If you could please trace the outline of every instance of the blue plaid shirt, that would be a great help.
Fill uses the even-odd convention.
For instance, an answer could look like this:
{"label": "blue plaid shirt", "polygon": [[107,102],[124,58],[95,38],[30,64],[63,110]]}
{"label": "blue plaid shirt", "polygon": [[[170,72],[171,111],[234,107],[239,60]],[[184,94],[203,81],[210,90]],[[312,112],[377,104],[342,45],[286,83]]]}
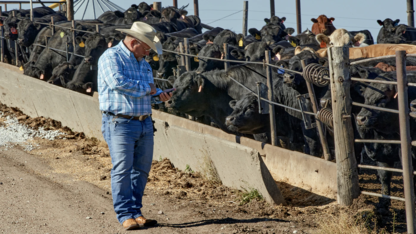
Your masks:
{"label": "blue plaid shirt", "polygon": [[151,89],[149,83],[154,83],[152,69],[148,63],[143,59],[139,62],[137,61],[132,52],[129,51],[122,40],[117,46],[107,49],[98,60],[98,84],[99,102],[100,110],[111,112],[114,114],[121,114],[131,116],[149,115],[152,113],[151,106],[152,96],[150,95]]}

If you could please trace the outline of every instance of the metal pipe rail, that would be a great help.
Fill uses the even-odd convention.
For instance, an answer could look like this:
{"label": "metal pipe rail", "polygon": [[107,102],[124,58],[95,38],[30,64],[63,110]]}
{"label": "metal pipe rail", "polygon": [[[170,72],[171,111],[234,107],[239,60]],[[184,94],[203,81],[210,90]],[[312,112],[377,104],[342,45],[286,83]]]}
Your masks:
{"label": "metal pipe rail", "polygon": [[33,44],[34,46],[38,46],[50,49],[55,51],[62,52],[66,54],[66,53],[71,54],[75,56],[76,56],[80,57],[85,58],[86,56],[76,54],[73,52],[69,52],[65,51],[50,47],[38,44]]}
{"label": "metal pipe rail", "polygon": [[[89,31],[77,29],[73,29],[72,27],[66,27],[54,24],[46,23],[37,23],[40,24],[56,27],[67,29],[78,32],[81,32],[93,34],[98,33],[98,32]],[[102,24],[95,24],[98,25],[104,25]],[[66,22],[70,22],[72,21],[68,21]],[[99,34],[103,36],[105,35]],[[61,20],[60,22],[62,22]]]}
{"label": "metal pipe rail", "polygon": [[405,198],[397,197],[396,196],[392,196],[376,193],[361,191],[361,194],[373,196],[378,197],[391,199],[396,200],[405,201]]}
{"label": "metal pipe rail", "polygon": [[201,56],[183,53],[178,52],[174,51],[168,50],[163,49],[163,51],[180,55],[188,56],[192,57],[196,57],[200,59],[204,59],[220,61],[225,62],[230,62],[244,64],[255,64],[259,65],[268,66],[280,69],[294,73],[301,75],[304,73],[300,72],[284,68],[280,67],[276,65],[269,64],[261,62],[240,61],[238,60],[220,59],[208,57]]}
{"label": "metal pipe rail", "polygon": [[[304,111],[291,107],[278,103],[270,101],[264,98],[260,97],[260,99],[271,104],[285,108],[302,113],[308,114],[311,115],[316,116],[317,114],[311,112],[305,111]],[[258,94],[247,87],[230,76],[228,76],[228,77],[239,85],[253,94],[257,97],[259,97]]]}
{"label": "metal pipe rail", "polygon": [[[385,167],[372,166],[368,165],[363,165],[359,164],[358,167],[361,168],[367,169],[382,170],[388,171],[395,172],[403,173],[403,170],[401,169]],[[416,175],[416,171],[414,171],[413,174]]]}
{"label": "metal pipe rail", "polygon": [[[383,56],[371,58],[361,60],[349,63],[351,64],[349,65],[354,65],[366,62],[373,61],[378,59],[387,58],[393,58],[397,56],[395,55],[386,55],[388,56]],[[406,54],[407,57],[416,57],[416,54]]]}
{"label": "metal pipe rail", "polygon": [[399,140],[379,140],[363,139],[355,139],[355,142],[358,143],[374,143],[391,144],[401,144],[401,141]]}
{"label": "metal pipe rail", "polygon": [[173,87],[173,85],[169,80],[165,79],[164,79],[153,77],[154,80],[157,80],[167,82],[171,84]]}
{"label": "metal pipe rail", "polygon": [[400,111],[392,109],[386,108],[384,108],[368,105],[355,102],[352,102],[352,105],[363,107],[376,110],[383,111],[387,112],[394,113],[398,114],[399,112]]}

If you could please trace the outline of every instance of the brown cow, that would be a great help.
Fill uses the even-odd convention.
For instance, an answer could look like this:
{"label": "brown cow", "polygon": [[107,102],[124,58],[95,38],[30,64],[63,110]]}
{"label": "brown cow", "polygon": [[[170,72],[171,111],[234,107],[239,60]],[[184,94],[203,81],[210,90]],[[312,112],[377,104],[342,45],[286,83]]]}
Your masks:
{"label": "brown cow", "polygon": [[330,36],[336,29],[332,23],[335,19],[333,17],[329,18],[328,19],[326,15],[320,15],[317,19],[313,18],[310,20],[313,22],[312,31],[315,35],[322,33],[323,34]]}

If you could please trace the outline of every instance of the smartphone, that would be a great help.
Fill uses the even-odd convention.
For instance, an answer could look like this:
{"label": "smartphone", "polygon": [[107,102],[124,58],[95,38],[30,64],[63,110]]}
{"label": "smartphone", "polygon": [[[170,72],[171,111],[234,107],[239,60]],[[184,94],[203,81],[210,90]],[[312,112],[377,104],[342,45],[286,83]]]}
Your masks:
{"label": "smartphone", "polygon": [[173,88],[169,89],[163,90],[164,93],[169,93],[174,91],[176,89]]}

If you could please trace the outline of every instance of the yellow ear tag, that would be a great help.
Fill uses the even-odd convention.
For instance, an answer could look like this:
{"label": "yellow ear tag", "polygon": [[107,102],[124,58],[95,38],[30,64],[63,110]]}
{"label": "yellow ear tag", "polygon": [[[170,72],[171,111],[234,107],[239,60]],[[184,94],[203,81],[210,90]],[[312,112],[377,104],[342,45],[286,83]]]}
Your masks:
{"label": "yellow ear tag", "polygon": [[261,36],[257,34],[255,36],[256,41],[257,40],[261,40]]}
{"label": "yellow ear tag", "polygon": [[158,60],[159,62],[159,58],[158,55],[154,55],[156,56],[153,56],[153,60],[157,62]]}
{"label": "yellow ear tag", "polygon": [[86,47],[85,46],[84,42],[81,41],[81,43],[79,43],[79,46],[82,48]]}
{"label": "yellow ear tag", "polygon": [[19,69],[21,71],[23,71],[24,70],[22,65]]}
{"label": "yellow ear tag", "polygon": [[243,43],[243,39],[242,37],[239,41],[239,47],[243,47],[244,41]]}
{"label": "yellow ear tag", "polygon": [[296,47],[297,46],[295,42],[290,42],[290,44],[294,47]]}
{"label": "yellow ear tag", "polygon": [[[199,61],[198,57],[195,57],[194,56],[194,61],[196,62],[200,62]],[[198,54],[196,55],[198,56]]]}
{"label": "yellow ear tag", "polygon": [[62,32],[60,34],[61,38],[63,38],[65,34],[66,33]]}

